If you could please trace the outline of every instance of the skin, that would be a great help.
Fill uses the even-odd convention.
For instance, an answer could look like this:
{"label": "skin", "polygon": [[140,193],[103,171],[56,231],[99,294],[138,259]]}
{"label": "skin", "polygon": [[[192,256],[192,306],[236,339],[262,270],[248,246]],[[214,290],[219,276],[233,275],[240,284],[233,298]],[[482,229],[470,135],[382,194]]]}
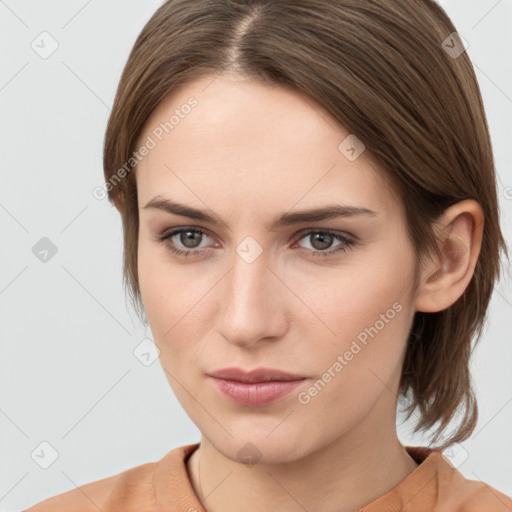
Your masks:
{"label": "skin", "polygon": [[[154,110],[139,139],[140,143],[194,95],[199,104],[138,164],[136,175],[140,218],[138,268],[142,299],[164,371],[180,403],[202,434],[200,447],[186,463],[194,490],[209,512],[256,511],[260,510],[343,512],[364,506],[393,488],[418,467],[396,437],[397,392],[408,334],[416,311],[441,311],[458,299],[470,281],[482,241],[483,211],[475,201],[462,201],[446,211],[436,226],[444,258],[429,258],[421,268],[421,287],[411,295],[412,280],[417,262],[406,232],[404,212],[367,150],[351,162],[337,147],[350,134],[312,99],[296,92],[225,74],[216,78],[206,77],[173,92]],[[304,384],[275,403],[261,407],[246,407],[231,403],[217,391],[206,374],[229,365],[244,368],[269,367],[306,376]],[[372,326],[397,302],[402,308],[346,365],[308,404],[299,403],[298,394],[308,390],[344,354],[362,331]],[[270,231],[265,226],[277,215],[333,204],[366,207],[377,215],[304,222]],[[223,219],[223,226],[143,207],[156,196],[204,210]],[[355,237],[353,246],[324,258],[312,256],[313,251],[330,252],[344,243],[334,238],[321,244],[310,229],[321,229]],[[166,242],[156,241],[159,234],[181,226],[201,230],[194,244],[177,235]],[[248,235],[253,237],[263,252],[249,264],[235,249]],[[251,442],[258,463],[245,464],[237,452]],[[169,251],[169,246],[196,251],[196,255],[178,256]]]}

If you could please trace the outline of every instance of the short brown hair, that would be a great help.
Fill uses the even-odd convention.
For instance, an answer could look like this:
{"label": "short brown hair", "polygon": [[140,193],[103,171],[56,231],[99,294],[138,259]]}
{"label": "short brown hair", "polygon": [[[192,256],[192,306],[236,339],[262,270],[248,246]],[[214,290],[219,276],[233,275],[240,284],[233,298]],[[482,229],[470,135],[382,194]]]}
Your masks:
{"label": "short brown hair", "polygon": [[[276,84],[306,93],[320,104],[350,132],[357,135],[377,162],[405,207],[408,234],[420,263],[424,254],[439,250],[432,224],[448,207],[464,199],[475,199],[483,208],[485,219],[481,250],[471,281],[461,297],[447,309],[434,313],[416,312],[409,338],[400,384],[400,395],[411,392],[410,415],[417,406],[421,416],[413,431],[432,430],[436,443],[462,405],[465,413],[456,430],[438,447],[443,448],[468,438],[476,427],[478,410],[469,368],[473,335],[479,342],[494,285],[500,274],[500,249],[509,257],[500,227],[493,154],[481,94],[468,53],[454,55],[446,51],[446,40],[453,46],[455,28],[445,11],[431,0],[168,0],[155,12],[136,40],[121,77],[105,136],[104,151],[104,171],[110,199],[121,203],[124,238],[124,284],[139,314],[143,313],[137,271],[138,232],[139,222],[133,153],[149,115],[166,96],[181,86],[207,75],[234,72],[264,83]],[[119,169],[124,168],[123,179],[114,180]],[[430,429],[440,420],[437,430]]]}

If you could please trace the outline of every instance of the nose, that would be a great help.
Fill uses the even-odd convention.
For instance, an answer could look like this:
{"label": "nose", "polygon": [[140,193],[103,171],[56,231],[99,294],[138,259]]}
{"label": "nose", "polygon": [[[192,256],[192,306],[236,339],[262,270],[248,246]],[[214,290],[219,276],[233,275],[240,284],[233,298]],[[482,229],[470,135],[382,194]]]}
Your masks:
{"label": "nose", "polygon": [[264,341],[276,340],[282,337],[286,331],[288,324],[286,306],[286,286],[278,276],[278,272],[270,268],[267,256],[264,251],[257,259],[251,262],[247,261],[238,254],[234,254],[232,270],[226,275],[222,293],[222,304],[217,319],[217,330],[223,337],[231,343],[238,346],[248,348],[255,345],[259,345]]}

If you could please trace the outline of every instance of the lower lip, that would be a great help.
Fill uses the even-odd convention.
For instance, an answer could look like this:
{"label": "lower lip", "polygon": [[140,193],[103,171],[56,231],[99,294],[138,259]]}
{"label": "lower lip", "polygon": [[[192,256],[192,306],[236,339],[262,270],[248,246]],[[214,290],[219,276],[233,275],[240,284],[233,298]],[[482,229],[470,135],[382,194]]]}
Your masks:
{"label": "lower lip", "polygon": [[239,405],[252,406],[263,406],[274,402],[288,394],[305,381],[305,379],[290,381],[276,381],[252,383],[244,383],[236,381],[211,377],[216,388],[229,400]]}

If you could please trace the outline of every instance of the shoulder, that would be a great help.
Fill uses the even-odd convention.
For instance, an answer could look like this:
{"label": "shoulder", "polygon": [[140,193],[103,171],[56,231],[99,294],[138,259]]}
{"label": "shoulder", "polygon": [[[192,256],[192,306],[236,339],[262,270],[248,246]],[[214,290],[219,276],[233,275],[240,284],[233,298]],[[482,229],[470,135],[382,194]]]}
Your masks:
{"label": "shoulder", "polygon": [[24,512],[62,512],[66,511],[81,512],[92,512],[116,510],[140,510],[147,509],[152,505],[154,499],[152,485],[152,478],[158,462],[151,462],[130,469],[115,475],[106,478],[82,485],[56,496],[51,497],[28,508]]}
{"label": "shoulder", "polygon": [[442,506],[455,512],[512,512],[512,498],[493,487],[485,482],[468,479],[462,476],[460,472],[456,471],[451,477],[444,482],[439,483],[439,492],[438,499]]}
{"label": "shoulder", "polygon": [[456,467],[454,467],[450,460],[440,452],[435,451],[430,456],[436,463],[436,468],[435,477],[433,483],[436,489],[436,509],[443,510],[449,510],[455,512],[512,512],[512,498],[501,492],[485,482],[466,478]]}
{"label": "shoulder", "polygon": [[199,447],[198,443],[173,448],[158,461],[143,464],[106,478],[82,485],[56,496],[51,497],[32,506],[22,512],[99,512],[120,512],[138,512],[142,510],[146,512],[162,510],[162,503],[169,504],[177,509],[181,507],[180,503],[184,500],[200,507],[190,483],[186,467],[186,462],[191,453]]}
{"label": "shoulder", "polygon": [[440,450],[417,446],[407,446],[406,450],[418,465],[399,485],[383,496],[375,500],[357,512],[382,512],[382,510],[391,510],[413,512],[420,511],[481,512],[512,512],[512,499],[508,496],[484,482],[467,479]]}

